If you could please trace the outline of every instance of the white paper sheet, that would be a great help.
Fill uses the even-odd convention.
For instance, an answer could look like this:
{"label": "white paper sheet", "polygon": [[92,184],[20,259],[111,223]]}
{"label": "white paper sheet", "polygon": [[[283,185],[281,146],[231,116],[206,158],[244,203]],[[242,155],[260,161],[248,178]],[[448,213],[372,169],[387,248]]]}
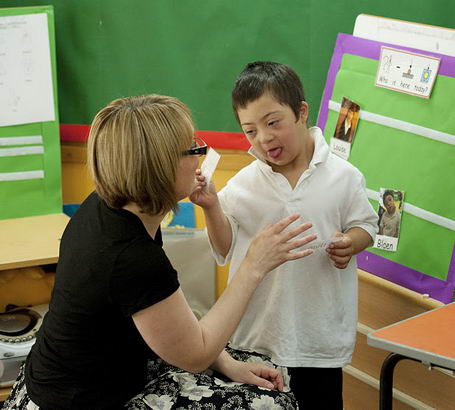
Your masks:
{"label": "white paper sheet", "polygon": [[210,148],[206,156],[206,157],[201,165],[201,170],[202,174],[205,178],[206,185],[205,185],[204,189],[207,190],[211,181],[212,176],[215,170],[217,165],[220,158],[220,154],[219,154],[212,148]]}
{"label": "white paper sheet", "polygon": [[55,117],[52,78],[47,13],[0,17],[0,126],[5,126],[37,122],[54,121]]}
{"label": "white paper sheet", "polygon": [[417,49],[427,51],[443,54],[455,57],[455,30],[446,28],[387,18],[364,14],[360,14],[356,20],[353,35],[359,37],[381,42],[400,45]]}
{"label": "white paper sheet", "polygon": [[338,242],[342,240],[344,238],[340,237],[333,237],[335,238],[331,238],[323,240],[319,240],[313,241],[303,247],[303,249],[323,250],[327,249],[330,245],[330,244]]}

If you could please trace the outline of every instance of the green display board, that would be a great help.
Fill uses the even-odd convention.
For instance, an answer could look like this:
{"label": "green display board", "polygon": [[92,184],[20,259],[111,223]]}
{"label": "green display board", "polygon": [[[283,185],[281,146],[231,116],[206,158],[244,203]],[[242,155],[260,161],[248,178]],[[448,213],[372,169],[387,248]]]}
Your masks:
{"label": "green display board", "polygon": [[[363,171],[367,178],[367,187],[377,192],[382,187],[405,190],[405,201],[435,214],[455,220],[455,151],[455,147],[404,131],[366,121],[360,121],[356,139],[349,161]],[[362,109],[388,117],[395,118],[429,128],[448,133],[455,133],[455,117],[451,114],[455,93],[455,79],[439,75],[430,100],[419,98],[374,86],[378,61],[345,53],[335,84],[331,100],[341,101],[342,97],[348,95],[353,101],[362,102]],[[433,224],[409,214],[405,213],[402,219],[399,252],[390,252],[373,249],[371,251],[442,279],[446,279],[455,238],[455,232]],[[327,136],[331,134],[328,130],[334,130],[338,113],[330,110],[326,126]],[[378,209],[378,204],[374,201],[374,208]],[[429,247],[432,252],[424,252]]]}
{"label": "green display board", "polygon": [[[61,166],[58,116],[54,19],[53,6],[0,9],[0,17],[29,15],[34,14],[44,14],[47,18],[53,89],[54,121],[38,122],[7,126],[0,126],[0,219],[5,219],[57,213],[62,212],[61,183]],[[33,34],[26,40],[30,42],[31,51],[33,54]],[[4,36],[0,45],[0,52],[2,47],[6,47],[7,38]],[[7,91],[10,85],[3,82],[2,89]],[[21,69],[22,61],[17,61],[18,65],[17,70]],[[38,96],[35,103],[39,105],[41,102]],[[23,152],[28,150],[32,152],[26,155]],[[21,149],[22,153],[17,153]],[[37,152],[33,155],[33,150]]]}
{"label": "green display board", "polygon": [[[345,96],[360,105],[360,119],[349,159],[365,176],[368,194],[374,208],[378,209],[378,193],[382,188],[404,191],[404,210],[401,221],[400,235],[396,252],[371,248],[358,256],[359,267],[372,273],[447,303],[452,300],[455,288],[455,156],[455,118],[452,114],[455,91],[455,57],[421,51],[425,55],[440,58],[441,63],[430,99],[426,99],[375,86],[382,43],[340,33],[337,39],[322,102],[318,124],[324,130],[327,141],[333,135],[337,124],[339,104]],[[415,53],[420,51],[400,46],[396,48]]]}

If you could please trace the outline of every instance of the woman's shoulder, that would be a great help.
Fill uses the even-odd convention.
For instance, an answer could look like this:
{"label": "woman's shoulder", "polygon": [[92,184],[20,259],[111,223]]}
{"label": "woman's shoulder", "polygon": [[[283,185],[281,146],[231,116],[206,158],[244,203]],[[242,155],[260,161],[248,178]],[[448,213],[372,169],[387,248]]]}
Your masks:
{"label": "woman's shoulder", "polygon": [[169,260],[159,240],[155,240],[147,235],[137,235],[137,236],[130,238],[119,246],[117,260],[120,261],[125,260],[130,261],[130,263],[155,265],[160,264],[170,264]]}

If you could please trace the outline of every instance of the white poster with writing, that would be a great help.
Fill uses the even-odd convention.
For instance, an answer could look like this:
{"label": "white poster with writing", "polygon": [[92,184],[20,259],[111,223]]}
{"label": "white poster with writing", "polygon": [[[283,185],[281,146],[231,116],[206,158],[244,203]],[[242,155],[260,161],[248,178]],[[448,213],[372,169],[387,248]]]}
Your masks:
{"label": "white poster with writing", "polygon": [[0,17],[0,126],[6,126],[37,122],[54,121],[55,117],[53,91],[49,37],[47,13]]}

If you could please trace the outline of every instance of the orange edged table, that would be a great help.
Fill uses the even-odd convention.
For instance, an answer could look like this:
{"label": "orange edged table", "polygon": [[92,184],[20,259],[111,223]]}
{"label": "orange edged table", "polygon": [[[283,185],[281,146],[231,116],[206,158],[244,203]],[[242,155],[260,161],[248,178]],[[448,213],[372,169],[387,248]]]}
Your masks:
{"label": "orange edged table", "polygon": [[428,366],[435,366],[455,371],[455,303],[446,305],[402,321],[373,332],[368,335],[367,341],[370,346],[393,352],[384,360],[381,370],[380,381],[380,409],[392,409],[393,374],[395,366],[401,359],[408,359],[421,362]]}

